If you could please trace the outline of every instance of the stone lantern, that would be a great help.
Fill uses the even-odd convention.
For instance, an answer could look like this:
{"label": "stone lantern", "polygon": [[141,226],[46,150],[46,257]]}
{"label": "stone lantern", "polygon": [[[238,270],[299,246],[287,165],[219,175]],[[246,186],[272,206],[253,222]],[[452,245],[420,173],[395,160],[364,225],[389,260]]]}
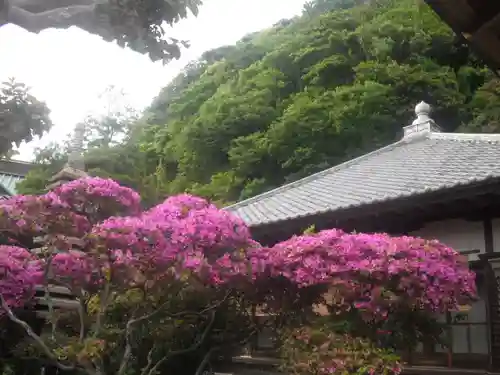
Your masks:
{"label": "stone lantern", "polygon": [[69,149],[68,160],[64,167],[49,180],[49,184],[47,187],[49,190],[67,182],[84,177],[88,176],[85,170],[85,166],[83,152],[83,147],[85,128],[84,123],[76,125],[74,135]]}

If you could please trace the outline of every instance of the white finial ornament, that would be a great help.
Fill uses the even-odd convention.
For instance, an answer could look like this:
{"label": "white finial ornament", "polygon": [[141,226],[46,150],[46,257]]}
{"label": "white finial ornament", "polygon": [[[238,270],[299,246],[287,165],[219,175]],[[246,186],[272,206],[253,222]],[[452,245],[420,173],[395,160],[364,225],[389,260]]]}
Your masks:
{"label": "white finial ornament", "polygon": [[412,125],[416,125],[432,121],[429,115],[431,111],[431,106],[422,100],[420,103],[415,106],[415,111],[417,118],[413,121]]}
{"label": "white finial ornament", "polygon": [[415,111],[416,117],[412,124],[404,127],[404,138],[409,139],[415,139],[423,137],[427,137],[429,133],[434,132],[440,132],[439,127],[435,123],[430,116],[431,111],[431,107],[427,102],[422,101],[415,106]]}
{"label": "white finial ornament", "polygon": [[431,106],[427,103],[423,101],[422,101],[416,105],[415,108],[415,113],[417,116],[418,117],[424,115],[429,115],[431,111]]}

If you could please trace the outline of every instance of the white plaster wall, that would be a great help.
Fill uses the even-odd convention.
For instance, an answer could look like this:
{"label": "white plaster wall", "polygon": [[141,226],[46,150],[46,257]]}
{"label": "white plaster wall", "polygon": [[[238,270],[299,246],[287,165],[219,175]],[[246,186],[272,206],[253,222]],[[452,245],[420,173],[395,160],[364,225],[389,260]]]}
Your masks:
{"label": "white plaster wall", "polygon": [[492,220],[493,238],[493,243],[494,251],[496,252],[500,252],[500,219],[494,219]]}
{"label": "white plaster wall", "polygon": [[[416,236],[428,239],[436,239],[451,247],[457,251],[480,250],[481,253],[485,253],[484,229],[482,221],[468,221],[460,219],[452,219],[443,221],[431,222],[427,224],[422,228],[408,234],[412,236]],[[499,220],[498,227],[499,240],[498,245],[500,251],[500,222]],[[469,260],[477,260],[477,255],[469,255]]]}
{"label": "white plaster wall", "polygon": [[[480,250],[480,253],[485,253],[484,229],[482,221],[469,221],[457,219],[434,222],[429,223],[419,230],[409,233],[409,235],[422,237],[428,239],[436,239],[451,247],[457,251]],[[452,347],[454,353],[467,353],[488,354],[488,339],[486,326],[481,325],[468,326],[454,326],[452,329],[453,342]],[[484,299],[473,304],[466,321],[473,323],[479,323],[486,322],[486,311]],[[494,229],[494,234],[496,229],[496,244],[495,249],[500,252],[500,220],[498,220]],[[469,351],[467,341],[467,333],[468,329],[471,340],[471,347]],[[469,255],[469,260],[477,260],[477,254]],[[441,352],[446,350],[436,346],[436,351]],[[483,291],[481,287],[479,291],[480,296]]]}

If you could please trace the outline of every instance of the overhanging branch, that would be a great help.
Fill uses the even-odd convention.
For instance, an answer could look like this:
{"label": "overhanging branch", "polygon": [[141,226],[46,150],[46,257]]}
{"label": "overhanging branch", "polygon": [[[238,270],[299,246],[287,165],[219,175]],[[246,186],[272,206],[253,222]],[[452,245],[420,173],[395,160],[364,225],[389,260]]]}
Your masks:
{"label": "overhanging branch", "polygon": [[94,0],[10,0],[9,2],[11,6],[23,9],[32,13],[40,13],[60,8],[72,7],[81,5],[90,6],[98,2]]}
{"label": "overhanging branch", "polygon": [[90,32],[95,32],[105,30],[104,25],[104,20],[99,17],[95,11],[95,4],[91,5],[78,5],[62,8],[58,8],[40,13],[32,13],[19,7],[10,7],[7,12],[6,22],[14,24],[31,32],[37,33],[43,30],[51,28],[65,29],[72,26],[76,26]]}
{"label": "overhanging branch", "polygon": [[97,6],[108,3],[108,0],[0,0],[0,26],[11,23],[31,32],[38,33],[45,29],[53,28],[64,29],[74,26],[78,27],[89,32],[98,34],[106,38],[111,34],[108,17],[97,11]]}
{"label": "overhanging branch", "polygon": [[175,58],[179,58],[181,45],[187,46],[186,42],[173,39],[166,38],[160,24],[165,23],[170,25],[187,16],[187,8],[196,16],[201,0],[162,0],[158,2],[145,0],[132,1],[110,0],[0,0],[0,27],[7,24],[14,24],[30,32],[38,33],[46,29],[67,29],[74,26],[90,33],[101,37],[106,41],[116,41],[121,48],[126,46],[142,54],[148,54],[153,61],[161,60],[165,62]]}

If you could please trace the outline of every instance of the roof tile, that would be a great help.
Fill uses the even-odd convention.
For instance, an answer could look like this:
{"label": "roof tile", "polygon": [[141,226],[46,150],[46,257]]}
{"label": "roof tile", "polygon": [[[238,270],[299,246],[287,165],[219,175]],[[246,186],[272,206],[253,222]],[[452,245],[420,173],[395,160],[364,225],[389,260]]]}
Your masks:
{"label": "roof tile", "polygon": [[16,195],[17,193],[16,187],[17,183],[24,179],[24,177],[17,175],[9,174],[5,174],[0,172],[0,186],[5,189],[8,194],[12,195]]}
{"label": "roof tile", "polygon": [[402,140],[368,154],[265,193],[225,208],[238,216],[251,226],[256,226],[331,211],[430,192],[500,176],[500,135],[440,133],[430,133],[423,137],[411,140]]}

